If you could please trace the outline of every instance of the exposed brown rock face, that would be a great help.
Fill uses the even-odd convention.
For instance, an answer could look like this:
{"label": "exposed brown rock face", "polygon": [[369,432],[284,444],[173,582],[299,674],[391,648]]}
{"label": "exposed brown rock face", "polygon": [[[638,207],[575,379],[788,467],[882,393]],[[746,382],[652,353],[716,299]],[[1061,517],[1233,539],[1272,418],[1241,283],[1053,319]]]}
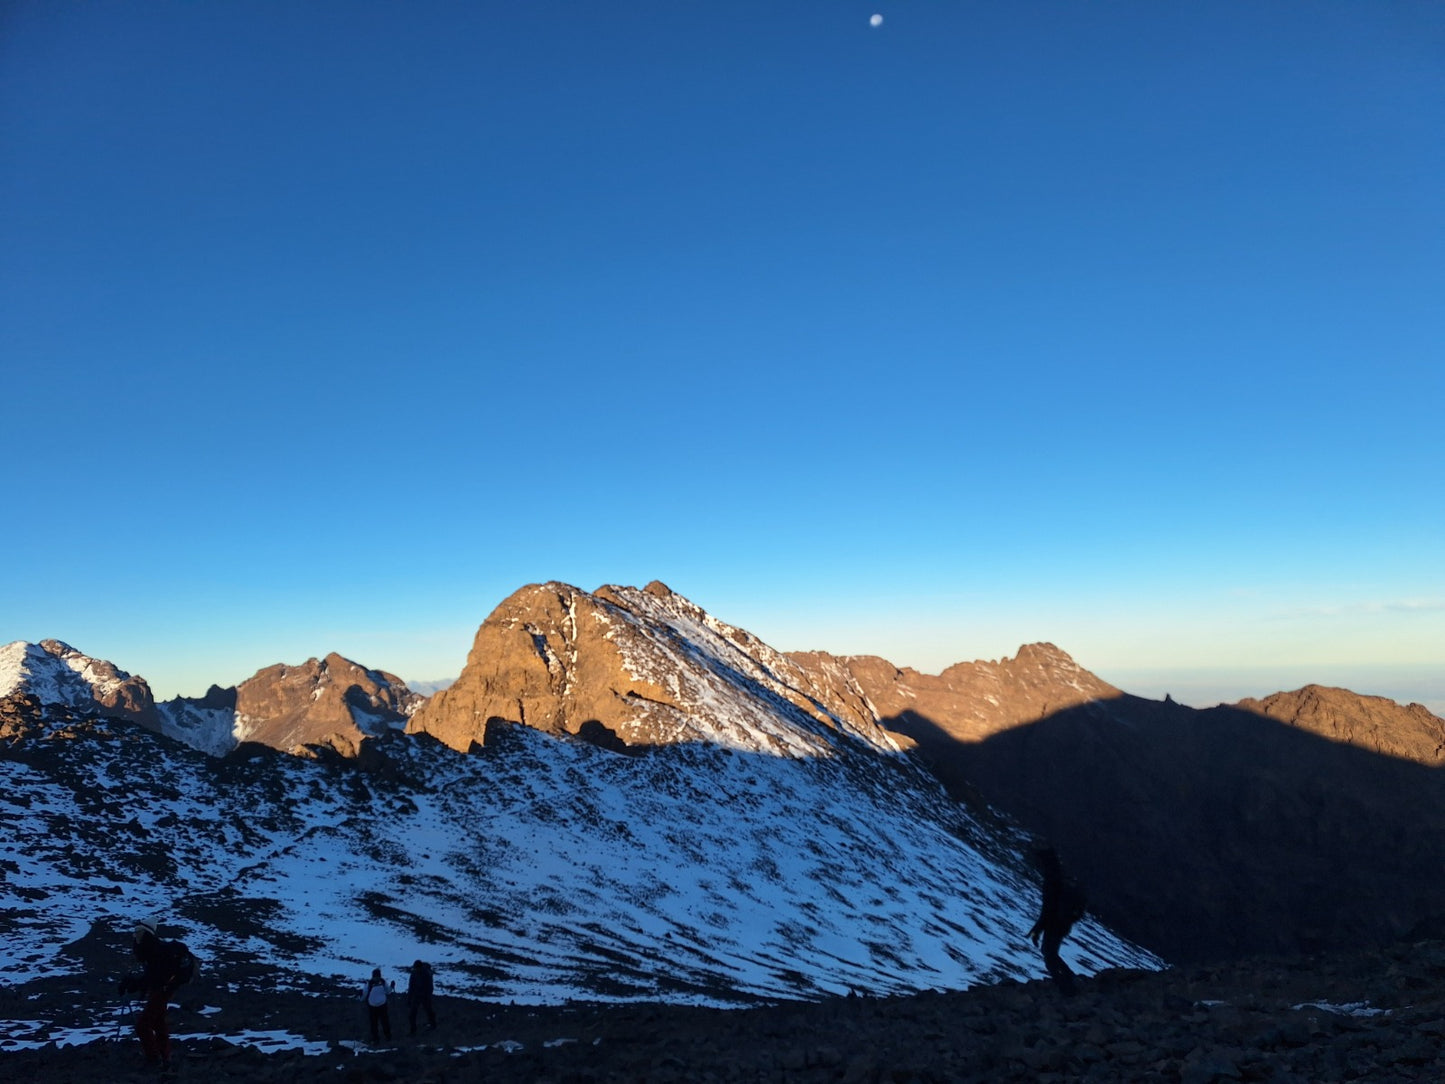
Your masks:
{"label": "exposed brown rock face", "polygon": [[1120,691],[1079,666],[1069,655],[1050,643],[1023,645],[1014,659],[958,663],[933,676],[871,656],[834,656],[819,652],[794,653],[790,656],[812,674],[832,695],[870,712],[877,719],[927,748],[939,741],[978,741],[1004,730],[1042,719],[1059,711],[1093,701],[1118,697]]}
{"label": "exposed brown rock face", "polygon": [[17,693],[9,696],[0,697],[0,747],[22,740],[39,729],[41,709],[38,699],[30,694]]}
{"label": "exposed brown rock face", "polygon": [[295,668],[282,663],[262,670],[235,689],[236,731],[237,740],[257,742],[288,752],[297,752],[309,745],[329,746],[345,756],[354,756],[363,737],[402,725],[420,700],[394,675],[367,669],[333,652],[320,661],[314,658]]}
{"label": "exposed brown rock face", "polygon": [[461,677],[418,710],[408,730],[429,734],[459,750],[484,741],[488,719],[520,723],[545,731],[606,742],[609,733],[632,747],[707,740],[754,751],[804,755],[824,753],[843,734],[891,752],[898,749],[855,694],[836,695],[826,681],[744,631],[719,621],[657,581],[643,589],[609,586],[592,593],[556,582],[522,588],[502,603],[480,627]]}
{"label": "exposed brown rock face", "polygon": [[[598,601],[565,584],[550,584],[525,586],[503,601],[479,628],[461,676],[451,687],[438,692],[414,715],[407,731],[428,734],[461,751],[484,741],[487,720],[492,718],[521,723],[552,733],[576,733],[586,719],[593,719],[612,729],[633,713],[624,710],[629,688],[616,689],[622,668],[616,647],[603,634],[610,621]],[[569,715],[579,715],[569,727]]]}
{"label": "exposed brown rock face", "polygon": [[1404,706],[1383,697],[1360,695],[1343,689],[1310,685],[1292,692],[1279,692],[1259,700],[1250,698],[1239,702],[1236,706],[1330,739],[1373,751],[1433,766],[1445,765],[1445,722],[1418,703]]}

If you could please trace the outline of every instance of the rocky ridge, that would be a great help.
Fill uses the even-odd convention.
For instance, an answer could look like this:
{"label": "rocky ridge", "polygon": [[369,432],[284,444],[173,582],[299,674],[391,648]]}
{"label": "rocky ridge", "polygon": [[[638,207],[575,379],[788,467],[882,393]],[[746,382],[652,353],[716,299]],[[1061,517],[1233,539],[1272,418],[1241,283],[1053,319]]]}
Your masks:
{"label": "rocky ridge", "polygon": [[1433,767],[1445,766],[1445,722],[1420,704],[1402,705],[1383,697],[1362,695],[1343,689],[1311,685],[1291,692],[1279,692],[1260,699],[1244,699],[1234,706],[1341,743]]}
{"label": "rocky ridge", "polygon": [[145,679],[127,673],[108,661],[92,658],[55,639],[33,644],[19,641],[0,647],[0,696],[34,695],[40,703],[60,705],[84,714],[132,721],[214,756],[223,756],[244,742],[256,742],[290,753],[306,754],[311,748],[326,748],[348,756],[356,755],[363,739],[402,728],[424,699],[394,675],[366,668],[335,653],[294,666],[279,664],[266,668],[234,688],[211,687],[205,696],[156,702]]}
{"label": "rocky ridge", "polygon": [[1080,666],[1065,652],[1049,642],[1023,645],[1014,658],[958,663],[933,676],[898,666],[875,656],[836,656],[823,652],[792,652],[789,657],[813,675],[818,684],[836,696],[859,705],[861,710],[889,728],[929,747],[940,737],[956,742],[980,741],[1001,732],[1092,701],[1114,699],[1122,693]]}

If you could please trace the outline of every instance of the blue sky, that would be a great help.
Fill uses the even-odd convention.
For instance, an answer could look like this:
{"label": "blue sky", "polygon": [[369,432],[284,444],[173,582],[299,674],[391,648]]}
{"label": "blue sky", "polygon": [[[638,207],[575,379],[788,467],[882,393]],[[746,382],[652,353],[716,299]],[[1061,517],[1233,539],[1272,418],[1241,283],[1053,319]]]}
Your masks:
{"label": "blue sky", "polygon": [[8,3],[0,13],[0,341],[9,522],[0,544],[0,640],[57,637],[147,677],[163,697],[333,650],[415,680],[456,674],[480,620],[522,584],[557,578],[585,588],[657,579],[781,648],[878,654],[925,671],[1051,639],[1101,675],[1249,669],[1252,694],[1286,687],[1282,676],[1387,666],[1445,671],[1445,302],[1445,9],[1434,3],[694,3],[62,3]]}

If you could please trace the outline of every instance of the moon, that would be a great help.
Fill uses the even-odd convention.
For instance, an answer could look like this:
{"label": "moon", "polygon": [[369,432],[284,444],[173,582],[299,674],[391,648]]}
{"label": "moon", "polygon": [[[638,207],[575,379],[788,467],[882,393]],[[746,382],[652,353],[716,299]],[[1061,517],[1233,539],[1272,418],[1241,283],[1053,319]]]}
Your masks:
{"label": "moon", "polygon": [[882,15],[876,13],[870,16],[869,22],[870,26],[876,28],[882,25],[884,20]]}

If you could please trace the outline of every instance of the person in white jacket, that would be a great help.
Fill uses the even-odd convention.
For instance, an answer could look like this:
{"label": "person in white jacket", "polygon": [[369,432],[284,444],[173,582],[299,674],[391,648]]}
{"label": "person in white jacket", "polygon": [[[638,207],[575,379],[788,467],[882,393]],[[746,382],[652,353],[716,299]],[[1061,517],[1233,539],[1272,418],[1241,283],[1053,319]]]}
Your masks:
{"label": "person in white jacket", "polygon": [[380,967],[373,969],[371,977],[367,982],[361,996],[363,1002],[367,1007],[371,1039],[375,1043],[383,1036],[389,1041],[392,1037],[387,1004],[389,989],[382,975]]}

